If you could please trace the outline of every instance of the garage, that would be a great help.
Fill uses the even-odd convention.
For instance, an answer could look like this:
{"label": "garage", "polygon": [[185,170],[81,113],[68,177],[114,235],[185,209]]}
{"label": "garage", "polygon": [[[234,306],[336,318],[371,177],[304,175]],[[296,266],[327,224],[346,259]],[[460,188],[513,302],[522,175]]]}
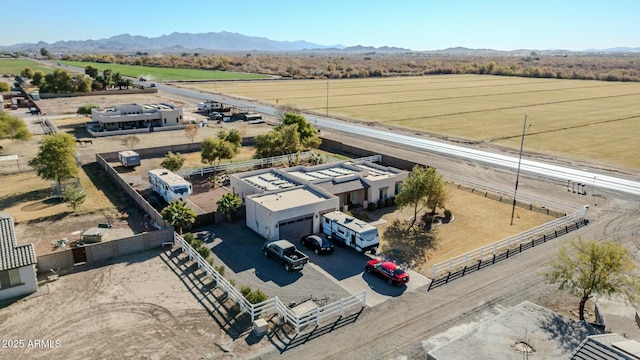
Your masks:
{"label": "garage", "polygon": [[282,239],[292,240],[295,241],[299,239],[303,236],[313,233],[313,214],[309,214],[301,217],[286,220],[278,223],[279,233],[279,238]]}

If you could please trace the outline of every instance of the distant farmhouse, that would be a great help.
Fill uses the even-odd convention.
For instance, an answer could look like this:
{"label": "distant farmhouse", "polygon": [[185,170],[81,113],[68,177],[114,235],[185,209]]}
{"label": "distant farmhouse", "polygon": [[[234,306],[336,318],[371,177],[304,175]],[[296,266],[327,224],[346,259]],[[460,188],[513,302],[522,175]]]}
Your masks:
{"label": "distant farmhouse", "polygon": [[157,104],[130,104],[118,105],[104,109],[92,109],[92,122],[85,123],[89,133],[96,137],[158,131],[173,130],[184,128],[182,109],[167,103],[159,103]]}
{"label": "distant farmhouse", "polygon": [[347,161],[341,163],[325,164],[313,166],[299,166],[283,169],[263,169],[230,175],[230,182],[232,192],[239,195],[244,201],[246,210],[247,226],[268,240],[283,239],[295,239],[307,234],[321,232],[321,216],[326,213],[347,208],[354,205],[361,205],[366,208],[369,202],[383,201],[399,193],[401,183],[409,174],[405,171],[364,161]]}
{"label": "distant farmhouse", "polygon": [[13,220],[7,212],[0,212],[0,300],[16,297],[32,293],[37,290],[37,284],[35,267],[36,261],[34,246],[33,244],[29,244],[18,246],[15,235],[15,229]]}

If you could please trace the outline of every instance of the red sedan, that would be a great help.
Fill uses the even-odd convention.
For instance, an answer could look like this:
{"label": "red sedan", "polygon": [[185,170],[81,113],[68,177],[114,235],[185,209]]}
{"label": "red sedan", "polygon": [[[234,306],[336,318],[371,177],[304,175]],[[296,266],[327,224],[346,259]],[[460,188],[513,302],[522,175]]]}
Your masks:
{"label": "red sedan", "polygon": [[365,269],[368,273],[372,273],[386,279],[388,284],[393,284],[400,285],[408,283],[409,279],[409,274],[403,269],[398,265],[392,262],[374,259],[367,262]]}

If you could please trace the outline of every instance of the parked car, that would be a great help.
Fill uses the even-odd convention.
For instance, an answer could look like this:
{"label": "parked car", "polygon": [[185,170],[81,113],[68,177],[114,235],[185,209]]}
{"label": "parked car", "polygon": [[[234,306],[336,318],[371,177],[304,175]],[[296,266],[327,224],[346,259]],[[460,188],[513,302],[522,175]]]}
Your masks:
{"label": "parked car", "polygon": [[320,235],[308,235],[301,238],[301,244],[312,250],[317,254],[324,253],[332,253],[334,250],[334,246],[328,238],[324,236]]}
{"label": "parked car", "polygon": [[156,87],[156,84],[155,83],[151,83],[149,86],[149,87],[154,88]]}
{"label": "parked car", "polygon": [[368,261],[365,267],[366,272],[371,273],[386,279],[388,284],[391,285],[393,284],[400,285],[408,283],[409,279],[409,275],[403,268],[396,264],[390,261],[384,261],[376,259]]}

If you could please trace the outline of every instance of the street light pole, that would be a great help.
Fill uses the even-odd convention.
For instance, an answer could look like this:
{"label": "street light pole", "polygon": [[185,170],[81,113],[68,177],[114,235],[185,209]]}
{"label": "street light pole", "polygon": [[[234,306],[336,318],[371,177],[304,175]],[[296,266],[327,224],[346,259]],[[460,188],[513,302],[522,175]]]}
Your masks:
{"label": "street light pole", "polygon": [[522,156],[524,139],[526,128],[527,116],[525,115],[522,134],[521,140],[521,144],[520,148],[518,166],[517,171],[517,175],[515,184],[515,188],[513,200],[512,212],[511,217],[511,221],[510,225],[513,225],[514,214],[515,210],[516,202],[516,197],[518,188],[519,178],[520,169]]}

